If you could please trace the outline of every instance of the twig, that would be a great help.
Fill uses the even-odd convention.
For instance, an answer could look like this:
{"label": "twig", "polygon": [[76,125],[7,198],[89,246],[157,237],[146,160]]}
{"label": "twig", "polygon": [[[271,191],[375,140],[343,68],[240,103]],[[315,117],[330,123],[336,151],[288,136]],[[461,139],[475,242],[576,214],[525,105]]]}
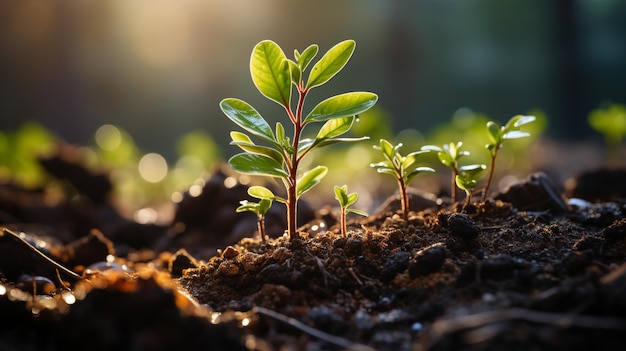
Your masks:
{"label": "twig", "polygon": [[81,280],[82,278],[81,276],[61,265],[47,256],[18,235],[6,228],[3,228],[2,234],[0,236],[4,236],[5,234],[9,234],[19,241],[21,244],[25,245],[28,249],[41,258],[47,262],[52,265],[59,271],[63,273],[76,280]]}
{"label": "twig", "polygon": [[375,349],[363,344],[353,342],[347,339],[332,335],[309,326],[295,319],[263,307],[257,306],[252,309],[253,312],[262,315],[276,319],[312,336],[319,339],[351,351],[376,351]]}

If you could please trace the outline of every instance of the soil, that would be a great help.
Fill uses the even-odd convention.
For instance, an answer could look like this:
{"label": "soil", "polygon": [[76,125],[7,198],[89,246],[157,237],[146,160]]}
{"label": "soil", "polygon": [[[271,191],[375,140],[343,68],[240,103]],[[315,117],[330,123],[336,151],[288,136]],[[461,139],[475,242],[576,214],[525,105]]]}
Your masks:
{"label": "soil", "polygon": [[[256,218],[233,213],[240,199],[245,198],[245,186],[223,187],[227,174],[218,170],[207,180],[201,197],[188,196],[178,206],[172,224],[140,224],[121,216],[108,199],[106,177],[86,171],[61,155],[42,161],[52,175],[75,183],[72,189],[81,194],[50,205],[45,193],[8,184],[0,185],[0,285],[0,350],[112,349],[145,350],[177,349],[256,350],[617,350],[626,347],[626,206],[621,169],[585,173],[564,192],[542,173],[532,175],[502,193],[464,208],[462,202],[454,204],[414,191],[411,196],[412,210],[407,221],[399,216],[397,199],[391,198],[370,217],[351,219],[347,237],[340,236],[333,211],[326,208],[315,211],[302,205],[301,223],[305,223],[297,237],[247,238],[256,226]],[[282,225],[280,211],[270,214],[276,226]],[[600,191],[593,175],[598,173],[604,187]]]}

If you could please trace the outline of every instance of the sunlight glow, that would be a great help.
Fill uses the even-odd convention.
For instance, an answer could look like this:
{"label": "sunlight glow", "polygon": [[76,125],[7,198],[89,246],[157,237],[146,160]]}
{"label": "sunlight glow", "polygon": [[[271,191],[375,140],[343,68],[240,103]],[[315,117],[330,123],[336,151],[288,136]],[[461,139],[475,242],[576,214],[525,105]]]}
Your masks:
{"label": "sunlight glow", "polygon": [[166,161],[164,157],[159,154],[155,153],[148,153],[142,157],[139,163],[139,172],[142,177],[147,181],[153,183],[157,183],[161,181],[166,177],[168,170],[168,166]]}
{"label": "sunlight glow", "polygon": [[98,146],[102,149],[107,151],[111,151],[117,149],[121,145],[122,139],[122,134],[118,128],[110,124],[105,124],[98,128],[95,134],[95,139]]}
{"label": "sunlight glow", "polygon": [[190,25],[191,21],[188,10],[184,8],[185,3],[176,1],[139,1],[138,4],[127,4],[127,9],[131,14],[128,25],[130,45],[136,56],[143,62],[148,65],[159,68],[165,68],[173,66],[185,60],[190,55],[191,30]]}

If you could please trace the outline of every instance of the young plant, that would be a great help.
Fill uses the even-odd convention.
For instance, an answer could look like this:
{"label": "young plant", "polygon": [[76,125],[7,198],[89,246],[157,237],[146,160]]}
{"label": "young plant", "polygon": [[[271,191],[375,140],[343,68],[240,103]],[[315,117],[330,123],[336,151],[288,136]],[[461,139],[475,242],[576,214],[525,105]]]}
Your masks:
{"label": "young plant", "polygon": [[445,144],[441,147],[434,145],[425,145],[420,150],[437,152],[438,160],[445,166],[451,169],[451,195],[452,201],[454,204],[457,200],[456,178],[459,172],[459,159],[470,154],[469,151],[461,150],[463,143],[459,141],[455,144],[453,143]]}
{"label": "young plant", "polygon": [[[342,69],[353,54],[356,43],[351,39],[339,43],[326,52],[312,67],[306,80],[303,74],[318,52],[318,45],[311,45],[301,53],[295,49],[294,60],[288,59],[280,47],[273,41],[266,40],[259,43],[254,47],[250,62],[250,69],[253,82],[262,95],[278,104],[284,109],[293,128],[291,137],[286,136],[285,127],[279,121],[273,130],[257,110],[244,101],[234,98],[228,98],[221,101],[220,106],[228,118],[253,136],[261,140],[266,145],[256,145],[248,134],[235,131],[231,132],[232,144],[241,148],[244,152],[233,156],[228,161],[231,167],[241,173],[254,174],[282,179],[288,198],[275,200],[287,204],[287,231],[292,240],[297,234],[297,203],[300,196],[320,182],[327,172],[327,167],[318,166],[301,173],[300,163],[312,150],[336,143],[363,140],[368,138],[340,138],[340,136],[349,131],[355,120],[355,116],[371,108],[377,102],[377,95],[370,92],[350,92],[330,97],[320,102],[306,114],[304,110],[305,100],[311,90],[326,83]],[[305,127],[318,122],[324,122],[314,138],[304,138],[303,134]]]}
{"label": "young plant", "polygon": [[413,178],[420,173],[425,172],[434,172],[434,169],[427,167],[417,167],[418,161],[418,156],[429,151],[419,151],[410,153],[406,156],[402,156],[399,151],[402,144],[393,145],[388,141],[380,138],[379,145],[374,145],[374,148],[381,151],[386,160],[378,163],[372,163],[369,167],[376,168],[377,172],[391,175],[396,179],[401,197],[401,207],[404,220],[408,220],[409,206],[409,199],[407,191],[408,185]]}
{"label": "young plant", "polygon": [[598,109],[591,111],[588,117],[588,123],[592,128],[603,135],[607,149],[607,160],[609,165],[618,165],[620,162],[620,149],[623,138],[626,137],[626,106],[619,104],[614,104],[602,109]]}
{"label": "young plant", "polygon": [[465,191],[466,195],[466,202],[463,208],[465,208],[470,205],[472,197],[472,190],[476,187],[478,183],[478,179],[483,171],[486,169],[486,165],[482,164],[473,164],[459,167],[458,172],[455,178],[456,185],[461,189]]}
{"label": "young plant", "polygon": [[265,215],[270,208],[273,202],[273,200],[278,198],[268,189],[261,186],[253,186],[248,189],[248,194],[253,197],[258,198],[260,202],[253,202],[246,200],[239,201],[241,205],[236,209],[236,212],[254,212],[257,216],[257,223],[258,231],[262,241],[266,243],[265,219]]}
{"label": "young plant", "polygon": [[486,200],[492,182],[495,169],[496,158],[499,150],[502,146],[504,141],[510,139],[517,139],[530,136],[530,133],[520,130],[521,126],[532,122],[536,119],[535,116],[516,115],[509,120],[504,126],[499,126],[496,122],[492,121],[487,122],[487,128],[489,133],[490,143],[486,144],[486,149],[490,152],[491,160],[488,179],[482,197],[482,201]]}
{"label": "young plant", "polygon": [[358,193],[347,193],[347,186],[343,185],[342,187],[334,186],[335,198],[339,202],[341,210],[341,233],[343,237],[347,237],[347,226],[346,217],[347,213],[353,213],[364,216],[368,215],[367,213],[361,210],[353,209],[348,209],[348,207],[356,202],[358,198]]}

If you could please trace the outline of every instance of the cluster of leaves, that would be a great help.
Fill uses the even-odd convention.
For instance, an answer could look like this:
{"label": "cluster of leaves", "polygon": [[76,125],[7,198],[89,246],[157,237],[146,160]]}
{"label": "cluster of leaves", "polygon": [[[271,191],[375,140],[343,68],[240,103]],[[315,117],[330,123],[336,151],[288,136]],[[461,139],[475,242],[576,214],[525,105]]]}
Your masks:
{"label": "cluster of leaves", "polygon": [[348,207],[355,203],[358,198],[358,193],[352,193],[348,194],[347,189],[347,184],[342,186],[335,186],[334,189],[335,194],[335,198],[339,203],[341,212],[340,215],[340,230],[343,237],[347,237],[347,226],[346,217],[347,213],[353,213],[364,216],[368,215],[367,213],[361,210],[353,209],[349,209]]}
{"label": "cluster of leaves", "polygon": [[[285,204],[287,208],[287,232],[292,239],[296,236],[297,224],[297,202],[302,195],[320,182],[327,172],[327,167],[317,166],[300,174],[300,163],[312,150],[341,142],[350,142],[368,139],[367,137],[355,138],[339,137],[351,129],[357,115],[370,109],[377,102],[377,95],[370,92],[351,92],[330,97],[322,101],[306,114],[304,112],[304,103],[311,89],[325,84],[343,68],[353,54],[356,43],[351,39],[339,43],[326,52],[312,67],[306,80],[303,74],[319,51],[318,45],[310,45],[301,53],[295,49],[294,60],[288,59],[280,47],[273,41],[266,40],[257,44],[253,50],[250,62],[250,69],[253,82],[262,95],[283,107],[292,126],[291,137],[287,136],[284,125],[278,121],[273,129],[255,108],[244,101],[236,98],[228,98],[221,101],[220,107],[228,118],[251,135],[261,140],[264,144],[256,144],[248,134],[235,131],[231,132],[232,144],[241,148],[244,152],[233,156],[228,161],[231,167],[239,172],[278,178],[282,181],[287,193],[287,198],[279,198],[272,195],[267,199],[276,200]],[[305,127],[318,122],[324,122],[314,138],[305,138],[303,134]],[[243,207],[254,212],[254,207]]]}
{"label": "cluster of leaves", "polygon": [[378,173],[391,175],[395,178],[398,185],[399,191],[401,198],[401,206],[403,218],[408,220],[409,208],[409,199],[407,191],[408,185],[418,174],[425,172],[434,172],[434,169],[427,167],[418,167],[419,160],[418,156],[427,152],[428,150],[412,152],[403,157],[399,150],[402,146],[401,142],[395,145],[384,139],[380,139],[379,145],[374,145],[374,148],[380,151],[386,159],[378,163],[373,163],[369,166],[376,169]]}

